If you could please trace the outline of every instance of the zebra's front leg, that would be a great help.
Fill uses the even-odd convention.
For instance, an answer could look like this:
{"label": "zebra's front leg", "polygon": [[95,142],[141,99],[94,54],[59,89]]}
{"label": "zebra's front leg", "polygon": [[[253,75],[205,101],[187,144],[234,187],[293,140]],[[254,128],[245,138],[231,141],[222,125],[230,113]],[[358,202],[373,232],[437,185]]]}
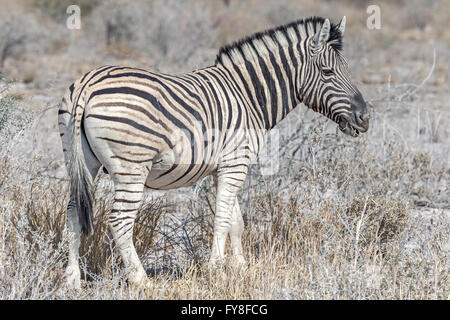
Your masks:
{"label": "zebra's front leg", "polygon": [[136,171],[126,170],[127,172],[121,172],[113,177],[115,189],[115,194],[113,207],[111,213],[108,218],[109,225],[115,242],[117,246],[124,264],[126,276],[130,285],[134,287],[141,288],[148,285],[148,279],[145,271],[140,261],[133,243],[133,231],[136,216],[143,197],[144,185],[146,177],[145,172],[137,173]]}
{"label": "zebra's front leg", "polygon": [[[228,234],[232,229],[234,215],[240,214],[240,211],[234,208],[237,201],[236,196],[242,185],[244,179],[237,179],[231,174],[223,174],[218,176],[215,179],[217,188],[216,205],[216,209],[214,223],[214,232],[209,265],[213,266],[224,261],[225,253],[225,245]],[[232,243],[235,245],[240,239],[242,232],[237,228],[235,228],[232,233],[231,237],[233,238]],[[237,217],[235,226],[239,227],[240,223]],[[236,248],[240,252],[242,252],[242,246]]]}
{"label": "zebra's front leg", "polygon": [[244,222],[241,213],[239,203],[236,197],[235,203],[233,209],[231,225],[230,232],[229,232],[231,244],[231,248],[233,256],[232,255],[233,260],[232,261],[235,266],[239,267],[245,265],[246,261],[243,255],[242,240],[242,235],[244,228]]}

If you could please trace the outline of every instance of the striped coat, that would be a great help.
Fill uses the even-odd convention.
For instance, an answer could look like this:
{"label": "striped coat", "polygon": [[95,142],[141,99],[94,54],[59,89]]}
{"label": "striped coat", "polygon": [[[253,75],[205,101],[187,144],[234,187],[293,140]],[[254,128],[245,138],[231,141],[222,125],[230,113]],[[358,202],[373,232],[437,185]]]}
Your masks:
{"label": "striped coat", "polygon": [[327,19],[311,18],[254,35],[221,49],[213,66],[180,75],[170,75],[126,67],[104,66],[93,70],[71,85],[64,97],[59,113],[59,121],[62,143],[71,183],[71,199],[68,206],[68,229],[73,238],[66,272],[69,285],[79,287],[78,249],[80,230],[88,234],[92,221],[92,181],[102,165],[114,181],[115,193],[113,208],[108,218],[111,229],[118,246],[131,282],[135,284],[145,283],[146,277],[133,245],[132,236],[134,221],[145,187],[152,189],[171,189],[191,185],[206,176],[213,175],[217,190],[217,194],[213,241],[210,262],[212,266],[224,258],[226,237],[229,233],[234,258],[240,265],[244,262],[241,241],[243,223],[236,196],[245,179],[249,164],[262,147],[264,133],[271,129],[301,102],[337,122],[343,132],[356,136],[368,128],[367,108],[361,95],[349,78],[345,61],[340,52],[345,19],[338,25],[331,25]]}

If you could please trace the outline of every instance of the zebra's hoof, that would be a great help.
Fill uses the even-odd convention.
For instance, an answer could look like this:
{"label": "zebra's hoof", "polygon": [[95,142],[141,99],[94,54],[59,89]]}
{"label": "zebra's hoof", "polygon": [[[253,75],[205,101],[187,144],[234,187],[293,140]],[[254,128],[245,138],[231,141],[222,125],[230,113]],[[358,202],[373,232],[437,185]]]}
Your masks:
{"label": "zebra's hoof", "polygon": [[68,266],[65,272],[66,281],[66,285],[67,289],[72,290],[80,290],[81,288],[81,276],[80,272],[79,267],[72,267]]}
{"label": "zebra's hoof", "polygon": [[136,290],[144,290],[149,289],[151,285],[150,281],[147,276],[147,275],[143,269],[133,273],[130,273],[127,278],[128,278],[128,283],[130,287]]}
{"label": "zebra's hoof", "polygon": [[241,269],[246,267],[247,265],[247,263],[245,259],[242,254],[236,254],[238,255],[233,255],[231,260],[231,264],[233,268],[237,269]]}
{"label": "zebra's hoof", "polygon": [[145,279],[139,282],[130,282],[129,280],[129,285],[131,289],[139,292],[144,291],[142,292],[147,292],[151,287],[151,283],[149,279]]}
{"label": "zebra's hoof", "polygon": [[215,259],[210,259],[206,265],[207,269],[210,271],[215,271],[222,268],[225,265],[224,260],[223,258],[213,258]]}

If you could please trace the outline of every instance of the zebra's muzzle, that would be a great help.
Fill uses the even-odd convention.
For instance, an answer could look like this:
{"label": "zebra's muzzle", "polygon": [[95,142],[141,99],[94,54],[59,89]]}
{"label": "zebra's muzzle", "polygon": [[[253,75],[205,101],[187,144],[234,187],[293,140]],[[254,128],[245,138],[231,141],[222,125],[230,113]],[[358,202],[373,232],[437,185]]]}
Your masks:
{"label": "zebra's muzzle", "polygon": [[355,137],[359,136],[360,130],[351,124],[350,123],[346,118],[341,116],[338,122],[339,129],[344,133],[353,137]]}

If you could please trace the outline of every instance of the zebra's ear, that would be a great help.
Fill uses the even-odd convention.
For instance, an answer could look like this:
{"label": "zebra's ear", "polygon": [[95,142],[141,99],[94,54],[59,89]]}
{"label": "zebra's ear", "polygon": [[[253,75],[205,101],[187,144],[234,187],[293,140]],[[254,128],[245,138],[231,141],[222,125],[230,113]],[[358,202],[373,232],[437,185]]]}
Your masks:
{"label": "zebra's ear", "polygon": [[343,16],[343,17],[340,22],[339,25],[339,27],[338,28],[342,36],[344,35],[345,28],[346,22],[346,16]]}
{"label": "zebra's ear", "polygon": [[330,34],[330,23],[329,19],[326,19],[321,28],[316,34],[313,41],[312,46],[313,51],[317,51],[321,49],[326,42],[328,41]]}

